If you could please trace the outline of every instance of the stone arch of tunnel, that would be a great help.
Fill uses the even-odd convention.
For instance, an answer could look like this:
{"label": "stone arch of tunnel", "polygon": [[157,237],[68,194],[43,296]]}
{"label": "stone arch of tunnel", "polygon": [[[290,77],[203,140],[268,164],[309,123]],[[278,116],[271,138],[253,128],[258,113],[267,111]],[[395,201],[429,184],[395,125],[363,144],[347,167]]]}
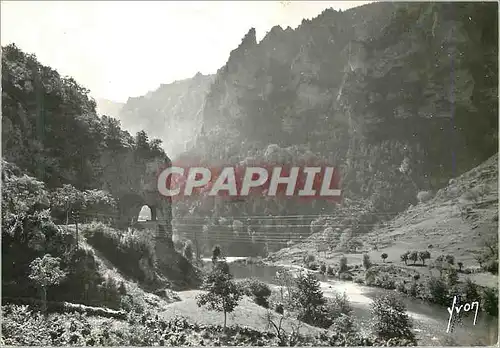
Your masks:
{"label": "stone arch of tunnel", "polygon": [[[158,248],[162,245],[173,248],[171,220],[172,220],[171,211],[171,201],[163,197],[159,197],[149,192],[133,193],[129,192],[121,196],[119,200],[119,218],[117,222],[117,227],[123,229],[134,226],[141,228],[147,227],[154,230],[156,243]],[[149,221],[144,226],[138,221],[139,215],[145,205],[151,210],[151,221]]]}

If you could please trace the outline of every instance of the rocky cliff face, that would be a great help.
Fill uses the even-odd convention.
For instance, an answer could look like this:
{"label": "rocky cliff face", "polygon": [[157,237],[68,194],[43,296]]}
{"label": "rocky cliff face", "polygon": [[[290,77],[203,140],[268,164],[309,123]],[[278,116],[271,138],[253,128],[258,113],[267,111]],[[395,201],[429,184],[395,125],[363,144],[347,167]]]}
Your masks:
{"label": "rocky cliff face", "polygon": [[[497,62],[494,58],[497,51],[496,36],[487,27],[497,27],[496,4],[424,4],[376,3],[342,12],[327,10],[311,21],[305,21],[295,30],[276,27],[258,44],[253,29],[244,37],[240,46],[232,52],[225,66],[220,69],[208,94],[203,113],[205,137],[201,139],[198,149],[207,149],[204,155],[210,158],[229,157],[235,152],[237,157],[244,158],[252,146],[262,148],[272,143],[284,147],[301,144],[307,145],[312,151],[325,155],[336,152],[334,159],[342,163],[351,162],[348,172],[364,154],[367,145],[380,145],[387,141],[398,142],[388,147],[400,147],[407,158],[411,151],[411,163],[419,167],[414,176],[429,177],[417,184],[425,186],[440,186],[452,176],[474,167],[496,151],[497,100],[491,97],[496,91]],[[477,139],[479,134],[488,134],[484,140]],[[473,116],[480,119],[479,124],[472,120]],[[401,162],[398,155],[392,163]]]}
{"label": "rocky cliff face", "polygon": [[144,96],[135,98],[130,98],[121,109],[118,115],[123,127],[133,133],[144,130],[152,137],[162,140],[165,151],[173,158],[185,151],[191,142],[199,132],[201,128],[202,112],[206,96],[213,78],[199,73],[192,78],[163,85]]}
{"label": "rocky cliff face", "polygon": [[[220,161],[238,162],[250,158],[268,159],[266,148],[275,147],[284,153],[296,152],[300,156],[309,151],[318,158],[328,161],[341,169],[343,195],[351,201],[362,202],[367,211],[362,213],[354,233],[365,233],[368,227],[415,203],[418,190],[437,190],[445,185],[449,179],[474,167],[498,151],[497,34],[489,29],[497,27],[497,5],[493,3],[455,4],[435,3],[374,3],[342,12],[327,10],[311,21],[304,21],[297,29],[274,27],[260,43],[256,41],[254,29],[249,31],[238,48],[231,52],[227,63],[217,73],[207,95],[203,111],[203,130],[190,154],[202,156],[208,163]],[[213,212],[227,216],[270,214],[317,214],[334,211],[335,207],[305,205],[292,207],[292,202],[262,199],[256,202],[213,208]],[[279,231],[260,227],[261,233],[279,235]]]}

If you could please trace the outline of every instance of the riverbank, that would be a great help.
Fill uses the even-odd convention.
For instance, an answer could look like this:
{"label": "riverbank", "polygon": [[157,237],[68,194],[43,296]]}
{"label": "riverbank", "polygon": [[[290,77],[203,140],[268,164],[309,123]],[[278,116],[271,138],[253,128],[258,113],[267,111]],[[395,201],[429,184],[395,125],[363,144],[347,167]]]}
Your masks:
{"label": "riverbank", "polygon": [[[444,309],[451,304],[451,300],[455,295],[476,296],[473,300],[471,297],[469,301],[479,301],[483,305],[482,310],[490,316],[498,317],[498,288],[494,286],[488,286],[477,284],[470,275],[458,271],[455,285],[450,285],[451,280],[435,269],[417,265],[408,265],[402,266],[391,263],[373,263],[367,271],[362,264],[347,264],[347,271],[339,272],[339,263],[326,263],[324,259],[312,262],[307,265],[297,260],[291,262],[275,261],[263,260],[263,263],[269,266],[308,271],[316,273],[322,281],[338,281],[353,282],[360,285],[387,290],[395,290],[401,294],[410,298],[423,301],[433,305],[439,305]],[[324,265],[323,270],[317,265]]]}
{"label": "riverbank", "polygon": [[[406,306],[408,314],[414,323],[414,330],[420,345],[427,345],[431,346],[440,345],[451,346],[490,345],[495,343],[498,337],[498,319],[487,315],[483,312],[479,313],[475,326],[473,322],[473,316],[465,317],[460,327],[456,327],[451,333],[446,333],[449,316],[446,306],[437,305],[425,300],[401,294],[400,298]],[[269,284],[274,284],[273,291],[278,282],[275,278],[276,272],[283,268],[296,271],[305,271],[317,274],[321,284],[321,289],[325,297],[331,297],[344,292],[353,306],[355,320],[360,328],[369,328],[371,323],[371,304],[377,296],[390,294],[396,292],[396,289],[390,290],[377,286],[371,286],[363,285],[354,281],[341,280],[337,277],[323,275],[318,271],[313,271],[305,268],[299,264],[292,264],[264,261],[265,265],[252,265],[244,266],[242,260],[237,263],[232,263],[231,269],[236,278],[256,278]],[[360,277],[364,271],[358,267],[355,274]]]}

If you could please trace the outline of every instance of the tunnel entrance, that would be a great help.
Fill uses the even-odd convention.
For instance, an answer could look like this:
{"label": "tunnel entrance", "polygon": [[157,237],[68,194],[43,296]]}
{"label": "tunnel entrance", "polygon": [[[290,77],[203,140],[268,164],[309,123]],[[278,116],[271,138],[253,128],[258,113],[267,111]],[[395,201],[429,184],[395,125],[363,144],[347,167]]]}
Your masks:
{"label": "tunnel entrance", "polygon": [[137,221],[139,222],[150,221],[152,220],[151,208],[147,205],[143,205],[139,213]]}

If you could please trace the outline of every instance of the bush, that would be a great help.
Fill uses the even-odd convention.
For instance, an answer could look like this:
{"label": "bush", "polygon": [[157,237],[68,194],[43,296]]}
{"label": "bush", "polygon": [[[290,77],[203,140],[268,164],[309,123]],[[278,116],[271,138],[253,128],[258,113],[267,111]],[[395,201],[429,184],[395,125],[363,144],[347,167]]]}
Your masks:
{"label": "bush", "polygon": [[383,339],[389,339],[393,338],[400,339],[405,339],[416,342],[414,334],[412,331],[412,324],[410,319],[406,312],[404,304],[393,295],[383,295],[374,299],[372,306],[373,322],[373,328],[374,334]]}
{"label": "bush", "polygon": [[490,288],[484,288],[483,292],[482,293],[482,305],[485,312],[490,315],[496,317],[498,317],[499,312],[498,301],[498,289]]}
{"label": "bush", "polygon": [[252,279],[246,280],[239,283],[239,287],[244,294],[253,298],[254,302],[260,306],[267,308],[270,306],[268,300],[272,292],[269,286],[265,283],[257,279],[253,278]]}
{"label": "bush", "polygon": [[404,282],[397,282],[396,286],[396,290],[399,292],[403,293],[407,293],[407,290],[405,285]]}
{"label": "bush", "polygon": [[428,298],[431,302],[445,306],[449,305],[448,286],[441,278],[431,277],[427,283],[428,294]]}
{"label": "bush", "polygon": [[327,274],[330,276],[334,276],[335,274],[335,270],[330,264],[327,268]]}
{"label": "bush", "polygon": [[463,293],[465,297],[465,301],[470,303],[476,301],[480,299],[479,289],[477,285],[468,278],[467,278],[464,284],[463,289]]}
{"label": "bush", "polygon": [[[154,251],[154,245],[152,239],[146,237],[147,235],[143,233],[138,234],[123,233],[99,223],[89,225],[84,231],[84,235],[86,236],[89,243],[104,254],[108,260],[112,262],[119,270],[137,280],[142,281],[153,280],[148,279],[156,264],[156,259]],[[145,268],[139,265],[144,264]]]}
{"label": "bush", "polygon": [[320,272],[323,274],[325,274],[327,269],[326,265],[325,264],[321,264],[320,268]]}
{"label": "bush", "polygon": [[327,303],[330,314],[334,319],[339,317],[342,315],[352,315],[352,307],[348,297],[346,293],[334,293],[332,297],[329,297]]}
{"label": "bush", "polygon": [[275,312],[282,315],[284,314],[284,308],[283,304],[279,303],[277,304],[276,304],[275,308]]}
{"label": "bush", "polygon": [[334,319],[332,324],[329,329],[329,330],[335,332],[335,333],[350,334],[356,333],[357,330],[356,330],[352,316],[344,314],[341,314],[340,316]]}

